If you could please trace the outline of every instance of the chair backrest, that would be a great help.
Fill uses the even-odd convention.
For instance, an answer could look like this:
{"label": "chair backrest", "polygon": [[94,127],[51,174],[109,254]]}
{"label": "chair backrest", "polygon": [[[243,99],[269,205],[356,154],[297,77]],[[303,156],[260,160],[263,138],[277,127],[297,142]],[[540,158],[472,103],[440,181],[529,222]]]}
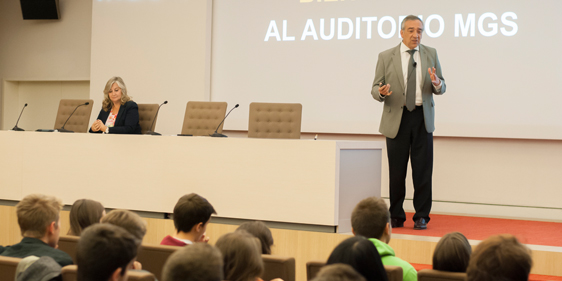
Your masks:
{"label": "chair backrest", "polygon": [[0,281],[14,281],[15,279],[16,271],[18,264],[21,260],[20,258],[19,258],[0,256]]}
{"label": "chair backrest", "polygon": [[177,250],[182,248],[177,246],[155,245],[141,245],[137,256],[137,260],[142,264],[142,269],[148,271],[154,274],[157,280],[162,280],[162,273],[163,267],[169,256]]}
{"label": "chair backrest", "polygon": [[[92,110],[94,101],[90,99],[61,99],[60,101],[58,110],[54,126],[54,129],[60,129],[64,124],[70,115],[76,108],[76,111],[68,121],[65,126],[65,129],[80,133],[86,133],[89,128],[90,117]],[[89,101],[89,104],[84,106],[76,107]]]}
{"label": "chair backrest", "polygon": [[402,281],[403,279],[403,271],[402,267],[398,266],[384,265],[385,270],[389,281]]}
{"label": "chair backrest", "polygon": [[248,133],[248,137],[253,138],[271,138],[294,139],[300,139],[302,114],[302,105],[297,103],[254,103],[256,102],[250,104],[249,120]]}
{"label": "chair backrest", "polygon": [[[227,110],[227,102],[209,102],[191,101],[187,103],[181,134],[190,134],[194,136],[207,136],[214,133],[215,130],[224,118]],[[218,133],[222,133],[224,123],[220,125],[217,131]]]}
{"label": "chair backrest", "polygon": [[262,259],[264,263],[264,271],[261,277],[264,280],[272,280],[276,278],[280,278],[285,281],[295,281],[295,259],[292,257],[286,257],[270,255],[262,255]]}
{"label": "chair backrest", "polygon": [[318,273],[321,269],[322,267],[326,265],[326,261],[310,261],[306,263],[306,267],[307,279],[309,281],[315,278]]}
{"label": "chair backrest", "polygon": [[141,128],[141,133],[144,134],[148,131],[154,131],[156,124],[156,120],[154,119],[157,119],[156,113],[158,109],[159,105],[157,104],[136,104],[138,105],[139,117],[139,124]]}
{"label": "chair backrest", "polygon": [[59,238],[58,247],[59,250],[61,250],[69,255],[76,264],[76,250],[78,242],[80,237],[78,236],[65,235],[61,235]]}
{"label": "chair backrest", "polygon": [[[154,281],[156,280],[155,276],[151,273],[147,271],[142,271],[128,270],[127,272],[128,280],[135,281]],[[62,278],[63,281],[76,281],[77,279],[77,266],[75,265],[69,265],[64,267],[63,267],[61,272]]]}
{"label": "chair backrest", "polygon": [[466,273],[450,272],[436,270],[430,269],[423,269],[418,272],[418,280],[421,281],[461,281],[466,279]]}

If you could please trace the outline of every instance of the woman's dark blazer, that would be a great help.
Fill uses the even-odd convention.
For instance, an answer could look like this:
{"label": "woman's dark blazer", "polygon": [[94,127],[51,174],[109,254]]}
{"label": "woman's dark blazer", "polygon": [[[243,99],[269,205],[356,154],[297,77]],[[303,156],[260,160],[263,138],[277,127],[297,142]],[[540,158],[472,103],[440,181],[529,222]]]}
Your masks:
{"label": "woman's dark blazer", "polygon": [[[109,127],[109,133],[114,134],[141,134],[141,128],[139,124],[139,118],[138,105],[133,101],[129,101],[120,107],[115,123],[114,127]],[[109,115],[110,111],[104,111],[102,108],[97,118],[102,121],[104,125]],[[93,132],[90,127],[89,133],[102,133],[101,131]]]}

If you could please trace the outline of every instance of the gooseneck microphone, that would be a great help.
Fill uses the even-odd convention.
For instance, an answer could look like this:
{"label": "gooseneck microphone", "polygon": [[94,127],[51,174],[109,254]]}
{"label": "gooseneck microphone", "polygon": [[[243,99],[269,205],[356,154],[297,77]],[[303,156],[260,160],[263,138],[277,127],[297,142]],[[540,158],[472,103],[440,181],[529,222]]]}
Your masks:
{"label": "gooseneck microphone", "polygon": [[26,131],[23,129],[18,127],[18,124],[22,114],[24,110],[27,106],[29,104],[25,103],[24,107],[22,109],[22,111],[21,111],[17,121],[15,125],[12,129],[14,131]]}
{"label": "gooseneck microphone", "polygon": [[164,101],[158,108],[153,120],[153,121],[149,130],[145,133],[148,135],[162,135],[159,133],[155,132],[151,130],[150,129],[152,129],[155,123],[159,111],[161,106],[168,103],[168,101]]}
{"label": "gooseneck microphone", "polygon": [[209,136],[214,137],[227,137],[226,135],[222,134],[221,134],[217,132],[218,130],[225,120],[233,110],[239,107],[239,104],[236,104],[226,115],[223,119],[219,124],[216,129],[214,133]]}
{"label": "gooseneck microphone", "polygon": [[73,115],[75,112],[79,107],[89,105],[89,102],[86,102],[86,103],[78,105],[70,115],[67,119],[63,125],[60,129],[57,130],[60,132],[72,133],[75,131],[68,130],[64,128],[66,124]]}

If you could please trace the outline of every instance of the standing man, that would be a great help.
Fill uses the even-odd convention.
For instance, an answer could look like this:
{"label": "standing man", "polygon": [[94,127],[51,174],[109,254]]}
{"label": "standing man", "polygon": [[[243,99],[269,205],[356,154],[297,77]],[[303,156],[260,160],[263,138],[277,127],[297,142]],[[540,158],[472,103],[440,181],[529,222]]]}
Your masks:
{"label": "standing man", "polygon": [[433,133],[434,129],[434,109],[433,94],[444,94],[446,87],[436,50],[420,44],[424,26],[422,21],[418,16],[410,15],[402,20],[400,33],[403,40],[399,45],[379,54],[371,95],[377,100],[384,103],[382,116],[379,130],[386,138],[389,167],[390,211],[392,227],[403,227],[406,219],[403,204],[405,196],[405,183],[409,158],[411,158],[412,173],[414,186],[414,207],[416,212],[414,216],[414,229],[426,229],[432,204]]}

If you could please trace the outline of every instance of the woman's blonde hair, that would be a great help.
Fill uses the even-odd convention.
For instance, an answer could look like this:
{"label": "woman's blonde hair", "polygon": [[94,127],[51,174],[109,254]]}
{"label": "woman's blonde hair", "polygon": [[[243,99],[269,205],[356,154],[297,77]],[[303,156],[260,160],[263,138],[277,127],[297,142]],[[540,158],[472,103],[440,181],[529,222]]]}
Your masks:
{"label": "woman's blonde hair", "polygon": [[121,90],[122,94],[121,101],[121,106],[132,99],[127,93],[127,89],[125,84],[122,78],[116,76],[109,79],[104,89],[104,97],[102,105],[103,110],[107,112],[107,111],[111,110],[113,104],[109,97],[109,91],[110,91],[113,84],[117,83],[118,86]]}
{"label": "woman's blonde hair", "polygon": [[87,227],[96,223],[99,223],[105,209],[103,205],[99,202],[93,200],[87,199],[79,199],[74,202],[71,208],[69,216],[70,222],[70,228],[67,234],[75,236],[80,236],[83,230]]}
{"label": "woman's blonde hair", "polygon": [[261,255],[260,243],[257,239],[247,232],[243,230],[239,230],[235,232],[225,234],[218,239],[215,245],[222,253],[224,262],[224,274],[225,280],[234,281],[255,281],[263,273],[264,267]]}

